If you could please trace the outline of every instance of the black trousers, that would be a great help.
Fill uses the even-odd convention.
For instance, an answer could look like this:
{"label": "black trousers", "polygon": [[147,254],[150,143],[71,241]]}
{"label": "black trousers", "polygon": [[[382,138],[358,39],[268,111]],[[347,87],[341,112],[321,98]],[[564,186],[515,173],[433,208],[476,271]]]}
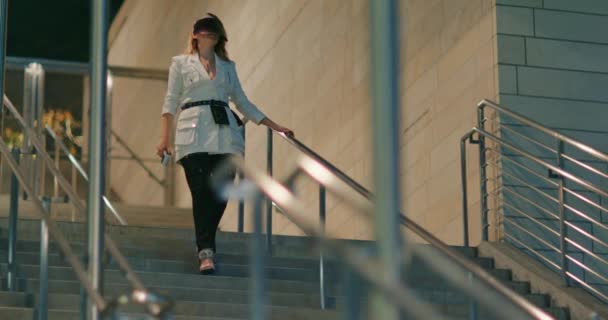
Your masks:
{"label": "black trousers", "polygon": [[[186,156],[180,160],[180,164],[184,167],[185,174],[192,198],[192,204],[196,238],[196,243],[199,251],[205,249],[212,249],[214,253],[216,249],[215,237],[217,229],[224,212],[227,205],[227,201],[218,196],[217,191],[211,184],[211,178],[214,170],[217,166],[230,157],[230,154],[217,154],[195,153]],[[225,178],[230,181],[234,180],[235,173],[233,171]]]}

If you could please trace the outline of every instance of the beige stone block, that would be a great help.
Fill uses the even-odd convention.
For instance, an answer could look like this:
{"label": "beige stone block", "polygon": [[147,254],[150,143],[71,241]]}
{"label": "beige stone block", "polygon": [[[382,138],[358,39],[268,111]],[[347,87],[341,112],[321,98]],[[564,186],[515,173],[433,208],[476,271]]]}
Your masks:
{"label": "beige stone block", "polygon": [[433,191],[429,195],[429,207],[436,209],[437,204],[444,205],[456,198],[460,199],[460,163],[457,161],[453,161],[441,170],[432,173],[432,176],[429,180],[429,189]]}
{"label": "beige stone block", "polygon": [[412,165],[426,154],[430,152],[432,136],[430,130],[422,130],[417,134],[410,139],[406,140],[405,145],[401,149],[401,160],[407,168]]}
{"label": "beige stone block", "polygon": [[432,5],[432,9],[429,9],[424,19],[422,19],[414,25],[407,25],[407,34],[405,34],[405,39],[402,38],[402,43],[406,45],[406,49],[404,57],[408,58],[413,56],[415,54],[423,47],[424,47],[428,40],[436,37],[440,37],[440,35],[443,30],[443,24],[441,3],[433,2],[429,2],[429,5]]}
{"label": "beige stone block", "polygon": [[432,67],[423,75],[415,82],[412,85],[404,94],[402,99],[407,107],[416,106],[420,104],[429,99],[431,95],[435,94],[438,88],[438,76],[436,68]]}
{"label": "beige stone block", "polygon": [[478,75],[478,66],[479,58],[476,56],[472,56],[465,64],[461,65],[459,69],[454,73],[450,79],[440,84],[441,89],[438,93],[438,110],[450,106],[450,104],[462,94],[462,92],[476,82]]}
{"label": "beige stone block", "polygon": [[401,90],[406,90],[426,72],[434,66],[439,60],[441,56],[441,45],[439,37],[428,39],[428,40],[424,47],[419,50],[412,58],[401,61],[400,80],[401,78]]}

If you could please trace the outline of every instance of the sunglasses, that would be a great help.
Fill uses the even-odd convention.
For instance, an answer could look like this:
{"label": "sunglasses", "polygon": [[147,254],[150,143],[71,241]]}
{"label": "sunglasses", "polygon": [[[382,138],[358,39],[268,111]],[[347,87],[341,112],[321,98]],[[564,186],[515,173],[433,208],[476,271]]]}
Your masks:
{"label": "sunglasses", "polygon": [[197,33],[197,34],[202,36],[206,38],[213,39],[218,39],[219,37],[220,36],[216,33],[205,31],[201,31]]}

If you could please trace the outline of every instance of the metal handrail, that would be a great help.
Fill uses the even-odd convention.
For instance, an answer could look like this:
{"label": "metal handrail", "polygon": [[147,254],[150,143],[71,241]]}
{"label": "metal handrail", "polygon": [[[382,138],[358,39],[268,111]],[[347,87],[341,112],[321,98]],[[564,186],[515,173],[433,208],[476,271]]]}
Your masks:
{"label": "metal handrail", "polygon": [[[52,175],[57,178],[59,184],[68,195],[72,203],[79,212],[86,212],[86,206],[69,183],[54,165],[53,161],[48,154],[41,142],[30,127],[27,126],[23,118],[5,94],[4,96],[3,103],[21,125],[24,131],[24,135],[28,137],[37,154],[47,166]],[[145,297],[153,296],[145,286],[131,267],[126,259],[122,254],[113,240],[107,234],[104,238],[104,243],[108,251],[125,274],[125,277],[134,289],[133,294]],[[16,174],[21,174],[17,164],[10,157],[10,152],[7,146],[1,140],[2,152],[8,160],[9,164]],[[42,219],[49,219],[44,221],[48,224],[49,232],[54,226],[54,222],[47,216],[41,213]],[[105,307],[105,301],[102,300],[97,306],[102,311]],[[68,242],[64,241],[65,249],[67,253],[71,253]],[[44,211],[39,201],[36,204],[40,210]],[[158,312],[164,313],[166,309],[162,309]],[[55,238],[60,231],[55,231]],[[78,258],[72,256],[79,264]],[[32,189],[27,192],[33,194]],[[144,304],[148,300],[142,300]],[[26,180],[21,181],[22,185]],[[23,180],[23,175],[19,177]],[[166,307],[170,308],[172,306],[168,305]],[[58,236],[61,240],[62,235]]]}
{"label": "metal handrail", "polygon": [[122,146],[136,163],[147,173],[149,177],[153,179],[157,184],[166,189],[168,184],[166,179],[162,179],[157,176],[144,162],[142,158],[138,156],[132,148],[128,146],[128,145],[112,128],[111,133],[115,138],[118,143]]}
{"label": "metal handrail", "polygon": [[[67,261],[74,270],[78,279],[83,286],[88,295],[92,298],[96,306],[101,310],[106,309],[107,304],[105,300],[93,287],[89,280],[86,272],[86,268],[72,250],[66,238],[57,226],[55,222],[51,219],[50,214],[43,206],[41,200],[35,197],[30,197],[31,200],[44,223],[46,224],[49,234],[54,238]],[[24,174],[19,167],[19,165],[13,158],[9,148],[4,141],[0,138],[0,152],[4,157],[11,170],[25,191],[29,194],[34,194],[34,190],[29,184]]]}
{"label": "metal handrail", "polygon": [[[271,201],[272,205],[304,232],[317,240],[322,248],[335,254],[346,264],[377,289],[404,312],[418,319],[442,319],[446,318],[424,302],[420,302],[415,293],[410,289],[392,281],[388,278],[378,274],[374,266],[378,263],[368,258],[364,258],[356,249],[339,243],[328,240],[324,230],[310,219],[305,206],[301,201],[297,199],[289,188],[275,180],[269,175],[258,170],[252,169],[245,165],[243,160],[237,157],[233,157],[228,164],[224,164],[213,174],[215,186],[224,189],[222,175],[232,170],[228,167],[234,167],[255,185],[257,189]],[[262,214],[257,214],[260,218]]]}
{"label": "metal handrail", "polygon": [[[528,315],[536,319],[551,319],[548,315],[528,301],[521,297],[512,290],[497,280],[480,267],[470,261],[460,253],[453,249],[405,215],[400,213],[400,223],[437,249],[443,256],[474,275],[474,277],[499,293],[505,299],[522,310]],[[339,169],[294,137],[283,133],[276,133],[305,155],[308,161],[308,165],[300,163],[302,170],[314,179],[321,185],[327,188],[330,182],[340,181],[356,192],[367,200],[369,205],[373,200],[373,194],[359,183]],[[354,203],[360,206],[363,204],[360,199],[352,198],[350,204]],[[444,275],[451,277],[450,270],[441,270]],[[341,193],[345,191],[333,189],[336,192]],[[343,194],[344,197],[350,197],[349,195]]]}
{"label": "metal handrail", "polygon": [[[564,159],[595,175],[606,178],[608,175],[588,164],[564,153],[564,143],[569,145],[592,156],[595,160],[586,161],[602,163],[608,161],[606,154],[546,127],[528,118],[488,100],[484,100],[478,104],[478,126],[463,136],[463,141],[469,141],[473,144],[479,144],[480,164],[480,178],[485,176],[485,171],[488,166],[495,166],[500,170],[500,163],[506,160],[538,178],[558,188],[558,197],[552,196],[526,181],[502,170],[499,174],[514,180],[517,184],[535,191],[559,206],[557,213],[546,208],[527,196],[503,187],[503,190],[514,194],[526,203],[542,213],[559,221],[559,226],[557,230],[542,223],[528,213],[507,202],[504,198],[496,198],[502,207],[511,209],[524,219],[538,224],[559,238],[559,246],[553,246],[535,232],[524,227],[503,213],[503,223],[507,223],[538,241],[551,250],[561,255],[561,265],[550,260],[541,253],[506,232],[504,236],[529,251],[562,273],[566,285],[570,285],[568,279],[574,280],[607,302],[608,296],[577,277],[570,272],[567,261],[571,261],[592,274],[599,273],[586,264],[575,259],[567,253],[566,246],[571,245],[596,260],[608,266],[608,260],[594,253],[575,241],[567,235],[566,228],[570,227],[584,237],[595,243],[608,247],[608,243],[568,221],[566,214],[566,210],[605,230],[608,230],[608,225],[592,217],[566,202],[565,195],[569,194],[603,212],[608,212],[606,208],[577,191],[565,186],[565,181],[571,181],[599,196],[606,197],[608,192],[589,180],[564,168]],[[506,131],[516,133],[516,136],[553,152],[559,164],[557,166],[523,149],[497,133],[488,132],[485,128],[486,119],[483,112],[486,107],[495,111],[497,115],[505,115],[520,122],[522,126],[531,127],[555,139],[558,144],[557,150],[528,136],[524,136],[509,127]],[[538,173],[539,169],[533,169],[512,159],[512,157],[522,158],[541,167],[540,171],[546,170],[547,177]],[[466,185],[463,184],[463,215],[468,216],[468,208],[465,202],[467,191]],[[485,155],[489,149],[496,155],[496,163],[485,161]],[[481,181],[481,196],[483,201],[490,196],[487,191],[487,186]],[[484,214],[489,211],[486,203],[482,208],[482,218],[488,219]],[[496,148],[485,148],[485,140],[491,141]],[[497,122],[499,130],[505,130],[505,125]],[[461,152],[461,161],[466,162],[466,156]],[[466,176],[465,167],[460,174]],[[502,180],[500,184],[504,187]],[[508,151],[508,155],[503,152]]]}
{"label": "metal handrail", "polygon": [[[80,163],[69,151],[67,147],[57,136],[55,132],[51,129],[49,125],[46,125],[46,130],[53,140],[66,155],[71,164],[75,167],[85,181],[89,181],[88,175]],[[117,210],[108,198],[104,195],[102,198],[106,206],[121,225],[125,226],[128,225],[127,221],[119,214]]]}

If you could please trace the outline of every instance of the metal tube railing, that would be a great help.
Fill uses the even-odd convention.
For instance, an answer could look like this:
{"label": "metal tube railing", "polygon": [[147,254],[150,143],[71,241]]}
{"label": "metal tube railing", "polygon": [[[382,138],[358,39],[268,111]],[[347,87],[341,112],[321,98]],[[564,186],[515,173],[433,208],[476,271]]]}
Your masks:
{"label": "metal tube railing", "polygon": [[[49,214],[44,207],[39,199],[35,197],[30,198],[41,218],[46,224],[49,232],[54,238],[65,257],[74,270],[78,279],[81,283],[94,304],[101,310],[106,309],[106,302],[102,296],[98,293],[89,281],[86,271],[80,260],[73,252],[67,240],[58,228],[53,220],[51,220]],[[0,141],[0,151],[10,168],[17,178],[22,188],[29,194],[33,194],[33,189],[28,183],[17,163],[12,157],[9,148],[1,138]]]}
{"label": "metal tube railing", "polygon": [[[461,289],[468,290],[467,282],[462,283],[453,273],[453,269],[445,265],[448,261],[472,273],[478,282],[494,290],[499,297],[512,303],[514,308],[536,319],[551,319],[544,312],[523,298],[489,274],[479,266],[471,262],[460,253],[454,250],[412,220],[401,214],[400,218],[403,225],[435,248],[439,252],[437,256],[419,252],[429,263],[433,267],[444,276],[452,281],[461,285]],[[340,195],[349,204],[354,207],[361,208],[371,214],[372,208],[369,199],[362,200],[352,196],[350,188],[344,189],[336,185],[340,183],[350,186],[349,181],[342,180],[329,169],[325,167],[311,157],[306,157],[301,160],[299,166],[302,171],[316,181],[335,193]],[[476,298],[496,308],[505,306],[488,298],[488,291],[469,291]]]}
{"label": "metal tube railing", "polygon": [[[11,173],[10,198],[8,236],[8,273],[7,286],[9,291],[16,291],[17,289],[16,279],[17,265],[17,233],[18,217],[19,195],[20,188],[16,173]],[[19,165],[20,157],[20,151],[18,148],[14,148],[11,154],[17,165]]]}
{"label": "metal tube railing", "polygon": [[[86,212],[86,208],[82,200],[77,196],[76,192],[54,165],[53,161],[44,148],[40,141],[34,134],[33,130],[26,125],[23,119],[9,99],[5,95],[4,100],[4,105],[21,125],[23,127],[24,135],[28,136],[39,157],[46,165],[52,175],[57,177],[57,181],[63,190],[67,194],[77,211],[82,213]],[[85,285],[85,289],[95,304],[98,310],[106,310],[106,300],[94,298],[96,293],[92,284],[83,282],[83,280],[89,281],[80,261],[72,252],[67,241],[63,235],[56,227],[54,223],[44,211],[39,199],[32,197],[32,199],[44,218],[50,234],[53,235],[66,255],[77,274],[79,279]],[[151,303],[147,298],[157,297],[147,290],[137,275],[130,266],[112,239],[107,235],[104,240],[105,245],[112,258],[115,259],[121,270],[125,273],[125,277],[134,289],[133,296],[144,297],[138,300],[141,303]],[[32,194],[32,189],[26,183],[24,176],[20,176],[21,172],[15,161],[8,156],[11,153],[5,143],[0,139],[1,152],[5,157],[12,171],[16,173],[18,179],[24,189],[28,194]],[[159,311],[157,315],[165,314],[171,306],[171,302],[160,308],[154,308]],[[89,293],[90,290],[94,290],[95,294]],[[78,274],[82,270],[82,275]]]}
{"label": "metal tube railing", "polygon": [[[508,178],[519,185],[532,190],[545,197],[556,205],[557,212],[548,209],[539,202],[511,189],[511,187],[502,188],[503,192],[507,192],[516,196],[515,202],[530,205],[533,211],[542,213],[558,222],[557,231],[542,223],[530,214],[510,203],[505,198],[498,198],[501,207],[511,209],[525,220],[534,222],[559,238],[558,246],[553,245],[540,236],[509,217],[503,216],[502,221],[514,227],[521,233],[534,239],[551,250],[559,254],[559,263],[555,263],[527,244],[505,231],[505,237],[514,243],[534,254],[559,272],[567,285],[573,280],[578,283],[585,282],[574,275],[569,262],[575,259],[568,255],[569,245],[582,253],[608,266],[608,260],[592,251],[569,237],[569,230],[575,231],[593,242],[608,248],[608,243],[593,234],[584,230],[568,220],[567,211],[604,230],[608,230],[608,226],[579,209],[573,204],[567,202],[566,195],[571,195],[586,204],[603,212],[608,212],[602,205],[581,194],[581,191],[566,186],[566,182],[571,182],[601,197],[606,197],[608,192],[598,186],[595,182],[566,170],[565,161],[570,162],[598,177],[606,178],[608,175],[590,164],[600,161],[605,163],[608,158],[605,154],[516,113],[508,110],[490,101],[484,100],[478,106],[479,117],[478,126],[471,131],[481,140],[486,138],[498,147],[489,149],[480,146],[480,154],[484,154],[489,150],[497,155],[496,163],[500,176]],[[487,106],[500,116],[504,115],[520,122],[527,127],[533,128],[554,139],[557,144],[555,149],[549,147],[545,144],[535,140],[531,135],[525,136],[503,125],[497,129],[510,133],[515,133],[515,137],[536,144],[554,153],[556,164],[552,164],[547,160],[534,155],[495,133],[488,132],[483,126],[487,119],[483,118],[483,111]],[[557,189],[557,198],[526,181],[498,167],[501,162],[514,164]],[[564,153],[567,144],[597,159],[582,161]],[[520,158],[535,164],[547,172],[548,177],[543,176],[533,169],[511,158]],[[582,285],[607,302],[608,296],[589,284]],[[577,260],[576,265],[592,274],[599,272]],[[463,199],[466,198],[467,188],[463,183]],[[484,175],[488,166],[482,166],[480,176]],[[482,197],[490,196],[487,190],[482,190]],[[467,214],[467,210],[463,210],[463,215]],[[499,180],[502,185],[505,180]],[[499,150],[508,151],[508,154]],[[488,208],[482,208],[482,212]]]}
{"label": "metal tube railing", "polygon": [[[258,171],[252,170],[245,166],[241,159],[233,158],[231,164],[241,171],[248,179],[254,183],[259,191],[282,209],[281,211],[286,217],[307,234],[316,238],[323,249],[332,252],[351,268],[382,293],[385,298],[398,307],[405,313],[417,319],[444,319],[444,316],[437,313],[429,306],[419,301],[417,297],[408,289],[386,277],[377,273],[377,262],[363,257],[351,248],[328,240],[320,227],[308,218],[304,205],[282,184],[275,181],[268,175]],[[257,211],[261,212],[261,197],[255,195]],[[261,225],[262,215],[257,213],[258,229]],[[263,296],[264,291],[256,291],[256,300],[258,295]],[[253,310],[258,310],[260,302],[256,302]],[[263,319],[258,317],[252,313],[252,319]],[[219,168],[219,173],[228,168]],[[260,252],[256,252],[254,256],[259,256]],[[255,278],[262,278],[259,274]]]}

